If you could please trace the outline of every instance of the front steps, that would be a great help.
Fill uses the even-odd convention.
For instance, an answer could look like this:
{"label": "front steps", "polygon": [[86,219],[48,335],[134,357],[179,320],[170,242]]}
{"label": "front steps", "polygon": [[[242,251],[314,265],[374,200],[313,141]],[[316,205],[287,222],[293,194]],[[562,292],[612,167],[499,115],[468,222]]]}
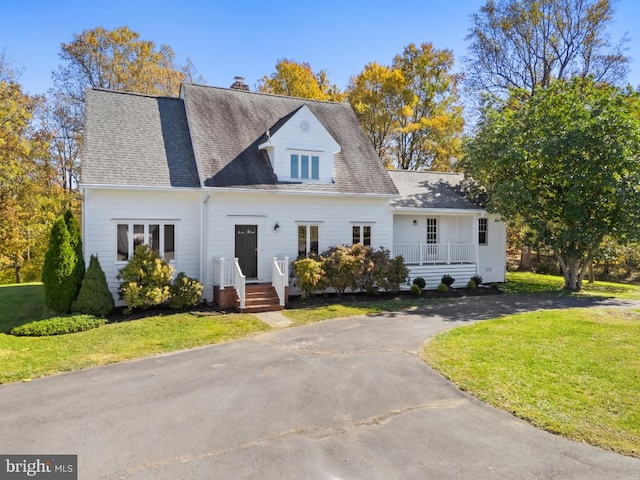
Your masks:
{"label": "front steps", "polygon": [[275,289],[271,284],[246,284],[245,289],[245,308],[240,310],[244,313],[257,313],[283,310],[283,307],[279,305],[279,299]]}

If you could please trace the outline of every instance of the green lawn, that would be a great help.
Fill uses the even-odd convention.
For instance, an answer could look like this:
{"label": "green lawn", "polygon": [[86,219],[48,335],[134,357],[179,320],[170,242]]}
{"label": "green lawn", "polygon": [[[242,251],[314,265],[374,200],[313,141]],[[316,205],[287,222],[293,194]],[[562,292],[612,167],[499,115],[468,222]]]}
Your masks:
{"label": "green lawn", "polygon": [[374,314],[384,312],[401,310],[418,306],[427,302],[432,303],[440,300],[426,300],[417,298],[413,300],[406,300],[396,299],[375,301],[349,302],[337,303],[330,305],[321,305],[285,310],[281,313],[292,321],[292,326],[297,326],[332,319],[353,316]]}
{"label": "green lawn", "polygon": [[42,284],[36,283],[31,284],[9,285],[0,285],[0,332],[7,332],[13,327],[29,321],[42,319],[47,317],[44,305],[44,291]]}
{"label": "green lawn", "polygon": [[582,286],[582,291],[577,293],[571,293],[563,290],[564,282],[563,277],[548,275],[543,275],[525,272],[510,272],[506,274],[508,282],[502,286],[505,293],[522,294],[532,294],[577,295],[615,297],[623,299],[640,300],[640,285],[597,281],[590,285],[585,279]]}
{"label": "green lawn", "polygon": [[227,341],[245,337],[270,328],[254,316],[237,314],[200,316],[188,313],[149,317],[142,319],[107,325],[93,330],[65,335],[45,337],[16,337],[7,333],[13,326],[46,317],[42,284],[5,286],[0,287],[0,373],[0,383],[25,380],[42,376],[146,356]]}
{"label": "green lawn", "polygon": [[640,332],[640,312],[631,310],[619,309],[570,309],[514,315],[451,330],[438,335],[425,345],[423,353],[425,360],[462,388],[488,403],[529,421],[539,427],[578,441],[582,441],[629,455],[640,457]]}

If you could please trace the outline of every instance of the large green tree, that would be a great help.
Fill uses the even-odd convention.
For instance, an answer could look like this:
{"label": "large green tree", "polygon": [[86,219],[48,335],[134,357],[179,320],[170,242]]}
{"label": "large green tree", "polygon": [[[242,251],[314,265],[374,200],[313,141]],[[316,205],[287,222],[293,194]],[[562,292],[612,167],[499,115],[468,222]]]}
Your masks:
{"label": "large green tree", "polygon": [[466,145],[465,171],[486,188],[489,196],[487,209],[500,214],[511,223],[522,221],[529,229],[533,241],[553,249],[565,276],[565,289],[579,291],[585,274],[606,235],[623,242],[640,237],[640,102],[638,92],[622,89],[589,79],[576,79],[569,81],[555,81],[548,87],[537,89],[532,96],[524,90],[512,90],[510,97],[484,107],[475,135]]}
{"label": "large green tree", "polygon": [[592,76],[598,81],[617,82],[624,79],[628,69],[628,59],[624,53],[626,38],[622,38],[618,43],[612,43],[608,29],[612,23],[615,10],[612,0],[488,0],[472,18],[472,24],[467,39],[470,43],[465,61],[465,81],[473,90],[507,94],[510,88],[521,88],[533,93],[538,87],[546,87],[555,79]]}
{"label": "large green tree", "polygon": [[456,158],[460,155],[463,124],[462,107],[459,100],[458,87],[460,76],[451,72],[454,61],[452,51],[435,49],[432,44],[426,43],[419,45],[409,44],[400,55],[396,55],[390,67],[368,64],[361,73],[351,79],[347,92],[347,96],[363,127],[384,163],[395,168],[410,170],[421,170],[425,169],[450,170],[451,158]]}

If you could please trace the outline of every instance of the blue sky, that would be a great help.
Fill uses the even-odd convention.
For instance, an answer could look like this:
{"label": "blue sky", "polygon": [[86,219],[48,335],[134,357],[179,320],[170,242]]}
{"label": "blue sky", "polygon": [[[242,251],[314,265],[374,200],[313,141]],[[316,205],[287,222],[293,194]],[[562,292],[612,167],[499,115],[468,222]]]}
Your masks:
{"label": "blue sky", "polygon": [[[278,59],[285,58],[309,62],[314,71],[325,69],[331,81],[344,89],[350,77],[360,72],[366,63],[373,61],[386,64],[409,43],[432,42],[436,48],[452,49],[457,61],[466,53],[465,37],[470,24],[470,15],[479,10],[486,0],[443,0],[369,1],[329,0],[311,2],[303,0],[292,1],[220,0],[198,1],[137,0],[100,2],[68,0],[0,0],[0,49],[23,72],[20,81],[29,94],[44,93],[52,86],[51,73],[59,64],[60,43],[71,41],[73,34],[99,26],[109,29],[125,25],[140,33],[142,38],[173,47],[180,64],[189,56],[209,85],[229,87],[235,75],[244,76],[252,89],[262,76],[272,73]],[[640,2],[636,0],[618,0],[613,35],[617,39],[626,31],[630,38],[628,54],[633,58],[628,82],[635,86],[640,86]],[[462,70],[458,61],[455,71]]]}

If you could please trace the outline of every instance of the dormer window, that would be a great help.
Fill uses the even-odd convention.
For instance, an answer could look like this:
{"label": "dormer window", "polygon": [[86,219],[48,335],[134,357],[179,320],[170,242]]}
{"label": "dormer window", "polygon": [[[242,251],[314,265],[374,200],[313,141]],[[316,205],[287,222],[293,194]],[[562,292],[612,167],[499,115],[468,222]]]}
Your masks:
{"label": "dormer window", "polygon": [[258,145],[258,149],[266,152],[277,179],[282,182],[320,184],[324,183],[329,184],[334,182],[334,165],[335,155],[341,153],[341,148],[329,132],[313,113],[308,105],[303,105],[280,121],[266,129],[263,138],[263,142]]}
{"label": "dormer window", "polygon": [[319,155],[299,154],[290,154],[291,164],[291,171],[290,169],[291,179],[310,180],[319,180],[320,160]]}

